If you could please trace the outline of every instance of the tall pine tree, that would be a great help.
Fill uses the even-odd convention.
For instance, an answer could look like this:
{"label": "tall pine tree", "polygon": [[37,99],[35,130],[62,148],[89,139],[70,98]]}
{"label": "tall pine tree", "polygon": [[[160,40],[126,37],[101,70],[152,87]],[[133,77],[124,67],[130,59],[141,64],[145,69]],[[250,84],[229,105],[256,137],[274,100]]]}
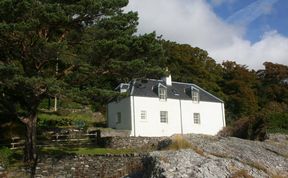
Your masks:
{"label": "tall pine tree", "polygon": [[81,0],[77,1],[35,0],[20,1],[16,0],[2,0],[0,6],[0,112],[6,112],[21,120],[26,125],[25,161],[32,163],[37,159],[36,144],[37,107],[45,97],[71,97],[76,100],[86,102],[91,99],[93,94],[98,95],[108,95],[112,92],[107,92],[117,81],[116,76],[120,79],[132,78],[132,73],[139,77],[146,76],[159,75],[163,66],[163,50],[154,33],[141,36],[135,36],[137,22],[137,14],[132,12],[124,13],[122,8],[127,5],[128,0]]}

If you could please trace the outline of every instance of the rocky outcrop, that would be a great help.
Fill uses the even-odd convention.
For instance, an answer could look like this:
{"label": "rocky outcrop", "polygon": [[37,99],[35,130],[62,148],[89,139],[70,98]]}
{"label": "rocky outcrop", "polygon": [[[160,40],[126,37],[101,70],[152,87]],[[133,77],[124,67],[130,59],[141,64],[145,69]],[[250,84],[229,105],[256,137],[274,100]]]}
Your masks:
{"label": "rocky outcrop", "polygon": [[176,177],[204,177],[260,177],[288,177],[288,137],[284,136],[273,136],[267,141],[263,142],[244,140],[232,137],[228,138],[199,135],[186,135],[183,137],[191,143],[191,149],[186,149],[175,151],[170,150],[166,151],[159,151],[151,152],[146,160],[145,166],[146,168],[145,177],[165,177],[169,178]]}

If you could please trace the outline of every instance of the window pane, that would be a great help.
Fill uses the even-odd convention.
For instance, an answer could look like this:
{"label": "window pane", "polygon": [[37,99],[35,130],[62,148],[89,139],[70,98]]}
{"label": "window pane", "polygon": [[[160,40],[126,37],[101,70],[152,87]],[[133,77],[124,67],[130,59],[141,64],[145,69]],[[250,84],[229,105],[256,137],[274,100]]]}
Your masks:
{"label": "window pane", "polygon": [[160,111],[160,122],[163,123],[168,123],[168,111]]}
{"label": "window pane", "polygon": [[117,124],[121,123],[121,112],[117,112],[117,118],[116,122]]}
{"label": "window pane", "polygon": [[167,92],[165,88],[159,88],[159,98],[165,100],[167,99]]}
{"label": "window pane", "polygon": [[147,116],[146,113],[146,111],[141,111],[141,120],[146,120]]}
{"label": "window pane", "polygon": [[200,114],[198,113],[194,113],[193,116],[194,120],[194,124],[200,124]]}
{"label": "window pane", "polygon": [[199,92],[195,90],[192,90],[192,101],[199,102]]}

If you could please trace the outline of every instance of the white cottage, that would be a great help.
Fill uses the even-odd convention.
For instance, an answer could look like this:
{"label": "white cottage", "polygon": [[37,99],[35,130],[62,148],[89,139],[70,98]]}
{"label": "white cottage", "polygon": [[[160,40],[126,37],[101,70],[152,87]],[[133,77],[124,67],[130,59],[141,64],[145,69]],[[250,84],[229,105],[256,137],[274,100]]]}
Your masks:
{"label": "white cottage", "polygon": [[127,130],[130,132],[130,136],[147,136],[151,137],[156,136],[170,136],[174,134],[200,133],[203,134],[214,135],[225,126],[224,102],[218,98],[196,85],[194,84],[177,82],[173,82],[170,76],[162,78],[162,80],[146,79],[137,79],[133,80],[129,83],[121,83],[116,89],[122,93],[126,92],[128,96],[121,99],[114,100],[108,104],[108,109],[107,113],[108,119],[108,127],[120,130]]}

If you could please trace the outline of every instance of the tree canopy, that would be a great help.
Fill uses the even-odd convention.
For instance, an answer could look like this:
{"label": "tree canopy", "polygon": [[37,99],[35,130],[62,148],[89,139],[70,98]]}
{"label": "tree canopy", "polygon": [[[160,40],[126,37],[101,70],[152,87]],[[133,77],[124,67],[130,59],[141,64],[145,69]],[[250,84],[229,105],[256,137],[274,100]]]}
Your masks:
{"label": "tree canopy", "polygon": [[135,35],[137,23],[137,13],[131,12],[124,13],[122,7],[127,6],[128,0],[91,0],[69,1],[41,0],[27,0],[23,1],[9,0],[0,1],[0,93],[0,108],[1,112],[8,112],[23,122],[27,127],[25,151],[25,161],[32,161],[36,159],[36,133],[37,109],[42,100],[46,97],[70,97],[85,104],[93,99],[93,95],[108,95],[112,93],[108,91],[120,80],[128,80],[136,76],[157,76],[163,72],[161,68],[161,60],[163,65],[163,51],[154,33],[139,36]]}

